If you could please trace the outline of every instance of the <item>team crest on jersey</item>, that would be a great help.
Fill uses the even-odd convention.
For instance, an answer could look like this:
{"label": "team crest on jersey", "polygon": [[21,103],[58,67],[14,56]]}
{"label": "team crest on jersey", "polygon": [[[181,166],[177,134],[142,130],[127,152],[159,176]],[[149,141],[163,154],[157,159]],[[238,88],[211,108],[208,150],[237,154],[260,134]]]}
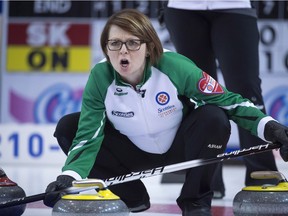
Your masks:
{"label": "team crest on jersey", "polygon": [[160,92],[156,95],[156,99],[155,97],[157,103],[160,105],[165,105],[169,102],[170,98],[169,94],[166,92]]}
{"label": "team crest on jersey", "polygon": [[220,94],[224,93],[223,89],[220,84],[209,75],[203,71],[203,73],[202,71],[203,77],[199,80],[198,85],[198,89],[205,94]]}

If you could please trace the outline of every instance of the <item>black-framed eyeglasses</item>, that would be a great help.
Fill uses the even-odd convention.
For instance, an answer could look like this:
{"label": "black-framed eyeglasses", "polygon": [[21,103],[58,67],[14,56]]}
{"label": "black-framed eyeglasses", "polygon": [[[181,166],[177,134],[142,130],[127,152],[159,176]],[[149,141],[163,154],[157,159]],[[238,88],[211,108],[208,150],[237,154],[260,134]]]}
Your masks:
{"label": "black-framed eyeglasses", "polygon": [[125,42],[118,40],[108,40],[107,42],[107,46],[110,51],[120,51],[122,47],[124,43],[126,47],[126,48],[131,51],[135,51],[139,50],[142,44],[146,42],[145,41],[136,39],[130,39]]}

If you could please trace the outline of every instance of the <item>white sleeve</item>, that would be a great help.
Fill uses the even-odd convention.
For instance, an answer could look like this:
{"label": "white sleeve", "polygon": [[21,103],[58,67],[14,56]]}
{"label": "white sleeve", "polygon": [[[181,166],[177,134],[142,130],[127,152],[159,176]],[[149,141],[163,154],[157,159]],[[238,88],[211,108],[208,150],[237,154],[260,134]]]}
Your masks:
{"label": "white sleeve", "polygon": [[264,134],[265,126],[269,120],[270,122],[271,120],[276,121],[278,120],[276,120],[270,116],[266,116],[268,117],[265,117],[262,119],[260,121],[257,128],[257,133],[258,137],[262,139],[263,140],[269,142],[265,139]]}
{"label": "white sleeve", "polygon": [[62,171],[62,175],[67,175],[72,177],[76,180],[80,180],[83,178],[76,172],[71,170],[67,170],[63,172]]}

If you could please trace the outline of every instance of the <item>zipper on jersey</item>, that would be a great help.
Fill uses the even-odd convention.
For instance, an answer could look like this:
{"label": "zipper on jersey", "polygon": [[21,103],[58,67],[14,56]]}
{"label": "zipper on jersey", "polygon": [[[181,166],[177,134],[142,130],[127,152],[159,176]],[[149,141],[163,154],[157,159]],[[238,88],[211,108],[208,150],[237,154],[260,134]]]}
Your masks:
{"label": "zipper on jersey", "polygon": [[158,144],[153,136],[149,134],[152,134],[150,130],[149,123],[148,124],[147,119],[145,114],[146,114],[144,107],[143,100],[145,96],[145,91],[147,90],[143,90],[142,89],[142,93],[144,91],[144,95],[143,93],[141,95],[141,87],[142,86],[138,85],[136,87],[136,92],[138,96],[140,104],[139,102],[139,104],[141,108],[142,114],[143,112],[143,117],[145,122],[146,128],[149,135],[153,140],[153,144],[158,147],[159,151],[159,152],[163,152],[163,148],[162,150],[161,145]]}

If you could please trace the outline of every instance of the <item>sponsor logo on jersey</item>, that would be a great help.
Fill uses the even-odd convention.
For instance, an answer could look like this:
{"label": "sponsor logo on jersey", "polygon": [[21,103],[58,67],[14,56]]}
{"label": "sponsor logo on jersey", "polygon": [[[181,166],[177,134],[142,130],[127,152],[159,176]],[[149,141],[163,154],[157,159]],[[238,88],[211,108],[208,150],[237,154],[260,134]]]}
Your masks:
{"label": "sponsor logo on jersey", "polygon": [[175,105],[169,105],[163,108],[158,108],[158,114],[160,117],[164,117],[169,115],[175,112],[177,108],[176,109]]}
{"label": "sponsor logo on jersey", "polygon": [[121,96],[126,95],[129,93],[127,92],[123,92],[123,89],[119,88],[116,88],[116,92],[114,92],[114,95]]}
{"label": "sponsor logo on jersey", "polygon": [[208,148],[215,149],[221,149],[222,147],[222,145],[212,144],[208,144]]}
{"label": "sponsor logo on jersey", "polygon": [[209,75],[203,71],[203,73],[202,71],[203,77],[199,80],[198,85],[198,89],[205,94],[222,94],[224,93],[223,89],[220,84]]}
{"label": "sponsor logo on jersey", "polygon": [[116,111],[112,111],[111,114],[118,117],[129,118],[135,117],[134,116],[134,112],[130,111],[131,112],[124,112]]}
{"label": "sponsor logo on jersey", "polygon": [[162,105],[162,106],[167,104],[170,100],[170,97],[168,93],[166,92],[160,92],[156,95],[156,99],[155,97],[157,103],[160,105]]}

